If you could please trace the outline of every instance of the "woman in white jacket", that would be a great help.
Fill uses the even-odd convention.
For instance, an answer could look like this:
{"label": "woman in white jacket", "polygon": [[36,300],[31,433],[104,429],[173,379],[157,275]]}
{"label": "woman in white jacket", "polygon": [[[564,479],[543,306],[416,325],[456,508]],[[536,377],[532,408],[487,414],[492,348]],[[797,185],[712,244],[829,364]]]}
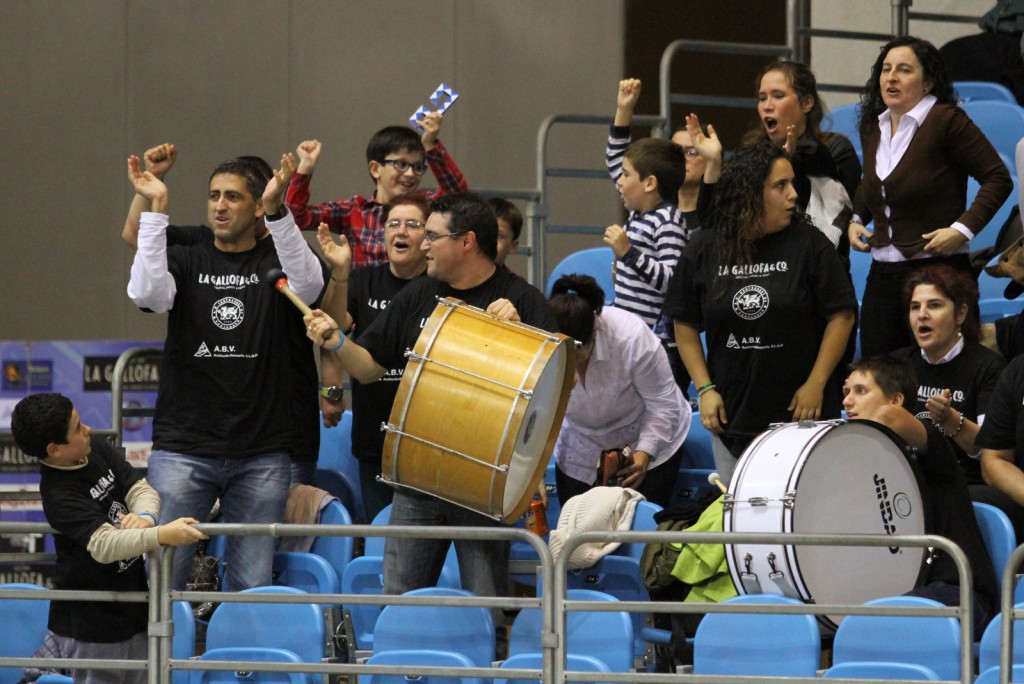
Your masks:
{"label": "woman in white jacket", "polygon": [[691,410],[674,381],[667,356],[658,339],[640,318],[621,309],[603,307],[604,293],[591,276],[572,274],[561,278],[554,284],[550,302],[561,332],[574,338],[582,345],[577,354],[576,381],[554,450],[558,496],[562,503],[594,486],[597,478],[597,467],[603,450],[630,446],[635,462],[616,473],[620,485],[637,490],[650,501],[665,507],[671,501],[680,459],[682,443],[689,429]]}

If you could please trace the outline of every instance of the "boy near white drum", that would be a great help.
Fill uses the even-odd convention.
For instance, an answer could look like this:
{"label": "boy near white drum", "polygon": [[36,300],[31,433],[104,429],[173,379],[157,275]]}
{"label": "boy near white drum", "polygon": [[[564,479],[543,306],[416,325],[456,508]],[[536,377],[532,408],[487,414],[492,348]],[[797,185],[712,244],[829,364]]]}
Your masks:
{"label": "boy near white drum", "polygon": [[[998,603],[996,577],[975,518],[965,479],[949,441],[928,421],[919,419],[904,407],[904,402],[916,398],[917,386],[909,364],[902,360],[880,356],[857,361],[850,365],[850,373],[844,385],[843,405],[850,420],[871,420],[886,426],[916,451],[929,511],[930,528],[926,532],[948,538],[963,550],[970,563],[973,579],[973,621],[975,640],[980,638]],[[923,583],[907,594],[933,599],[949,606],[959,605],[959,577],[953,560],[946,554],[934,551]]]}

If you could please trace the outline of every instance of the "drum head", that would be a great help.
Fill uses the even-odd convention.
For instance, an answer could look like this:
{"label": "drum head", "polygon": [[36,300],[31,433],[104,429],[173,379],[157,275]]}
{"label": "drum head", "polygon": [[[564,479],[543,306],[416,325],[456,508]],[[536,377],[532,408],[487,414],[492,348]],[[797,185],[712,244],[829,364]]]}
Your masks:
{"label": "drum head", "polygon": [[[850,533],[908,535],[925,535],[926,514],[915,466],[897,437],[880,425],[866,421],[855,421],[838,426],[825,434],[794,474],[796,496],[786,529],[795,533]],[[818,603],[861,604],[871,599],[902,594],[916,587],[925,555],[924,548],[877,547],[801,546],[787,548],[791,563],[809,595]],[[842,616],[829,616],[836,624]]]}

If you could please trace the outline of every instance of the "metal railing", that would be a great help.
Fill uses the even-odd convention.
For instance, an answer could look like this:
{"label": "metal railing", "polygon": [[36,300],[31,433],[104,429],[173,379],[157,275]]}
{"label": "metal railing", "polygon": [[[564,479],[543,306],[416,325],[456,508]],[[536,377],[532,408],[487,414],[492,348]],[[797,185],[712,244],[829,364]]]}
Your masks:
{"label": "metal railing", "polygon": [[[202,524],[196,527],[208,535],[333,536],[421,537],[455,539],[494,539],[527,541],[540,558],[542,594],[536,598],[473,597],[432,597],[336,594],[256,594],[171,591],[170,584],[174,548],[164,548],[159,563],[150,562],[151,591],[122,594],[107,592],[0,590],[0,597],[43,600],[64,599],[106,601],[150,601],[148,680],[154,684],[167,684],[173,670],[272,671],[350,675],[365,674],[458,676],[492,678],[499,675],[494,668],[455,668],[322,663],[293,664],[239,661],[203,661],[172,658],[170,649],[174,631],[171,604],[178,600],[259,603],[483,606],[490,608],[541,608],[543,668],[500,670],[502,679],[542,679],[546,682],[584,681],[678,683],[680,674],[646,673],[598,673],[567,670],[567,612],[572,610],[677,613],[693,612],[929,616],[950,616],[960,620],[962,682],[968,684],[972,677],[972,608],[971,569],[963,552],[946,538],[928,535],[911,536],[763,533],[654,532],[587,532],[567,538],[562,554],[554,561],[546,544],[533,533],[517,528],[412,527],[352,525],[283,525]],[[578,545],[595,542],[648,542],[775,544],[825,546],[874,546],[934,547],[951,555],[959,573],[961,606],[936,608],[819,604],[789,605],[649,602],[635,601],[597,602],[568,600],[566,577],[568,559]],[[1024,545],[1011,558],[1004,574],[1003,615],[1012,615],[1013,570],[1024,557]],[[0,667],[50,665],[69,667],[66,659],[0,658]],[[687,675],[692,681],[741,682],[793,681],[778,678]],[[0,523],[0,534],[53,531],[42,523]],[[111,669],[143,669],[142,661],[82,661],[75,667],[105,667]],[[1009,662],[1010,619],[1003,624],[1003,662]]]}

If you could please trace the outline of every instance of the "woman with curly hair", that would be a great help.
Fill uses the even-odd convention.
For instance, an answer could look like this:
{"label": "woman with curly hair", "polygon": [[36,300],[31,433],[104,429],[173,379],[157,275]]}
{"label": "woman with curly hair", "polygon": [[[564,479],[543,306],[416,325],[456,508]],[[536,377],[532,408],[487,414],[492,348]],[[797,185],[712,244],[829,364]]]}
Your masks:
{"label": "woman with curly hair", "polygon": [[[956,103],[956,96],[938,51],[930,42],[906,35],[883,45],[861,97],[859,128],[864,156],[864,175],[853,200],[854,216],[848,230],[852,248],[872,253],[873,262],[866,283],[861,312],[861,350],[863,356],[872,356],[912,344],[900,295],[905,278],[925,264],[946,263],[969,274],[968,242],[990,221],[1013,188],[1010,176],[994,147]],[[968,175],[976,179],[981,187],[969,208],[966,203]],[[874,232],[867,230],[864,225],[874,220]]]}
{"label": "woman with curly hair", "polygon": [[[666,299],[664,313],[675,321],[675,334],[682,359],[697,388],[701,423],[712,432],[716,468],[725,480],[730,477],[738,457],[753,438],[774,422],[840,417],[841,389],[831,377],[853,328],[856,301],[853,289],[833,245],[798,211],[793,169],[786,151],[768,139],[738,149],[722,172],[705,228],[695,236],[682,256]],[[707,359],[699,337],[702,328],[706,333]]]}

